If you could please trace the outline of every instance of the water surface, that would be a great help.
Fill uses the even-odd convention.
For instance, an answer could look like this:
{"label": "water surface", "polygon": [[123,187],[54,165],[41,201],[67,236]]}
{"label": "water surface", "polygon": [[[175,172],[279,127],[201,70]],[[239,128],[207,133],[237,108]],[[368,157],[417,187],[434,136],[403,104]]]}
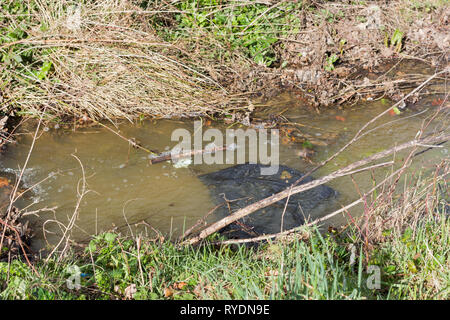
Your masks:
{"label": "water surface", "polygon": [[[63,231],[56,221],[67,225],[74,212],[82,190],[84,175],[87,194],[82,197],[72,237],[78,242],[92,235],[115,227],[124,232],[136,232],[135,225],[140,224],[138,229],[154,236],[153,228],[167,235],[177,236],[186,228],[191,226],[215,206],[207,188],[198,180],[197,175],[218,170],[228,165],[193,165],[176,169],[170,162],[150,165],[148,152],[131,147],[127,141],[100,126],[75,129],[55,129],[51,127],[40,131],[23,177],[23,188],[34,186],[16,205],[29,211],[48,208],[28,218],[36,225],[35,247],[44,247],[45,240],[54,241]],[[305,172],[344,146],[364,124],[390,106],[385,100],[363,102],[341,109],[323,110],[320,114],[302,105],[293,94],[286,94],[278,97],[267,106],[257,108],[253,118],[264,122],[275,115],[283,117],[289,132],[296,131],[307,137],[308,144],[281,137],[280,150],[280,163]],[[330,163],[316,172],[314,176],[319,177],[372,154],[414,138],[423,123],[436,109],[432,102],[436,98],[429,97],[416,106],[401,113],[385,115],[370,128],[381,126],[359,141]],[[177,143],[170,140],[171,134],[175,129],[184,128],[190,131],[194,130],[192,121],[154,120],[131,124],[125,121],[107,125],[125,137],[135,139],[145,148],[161,151],[169,150]],[[362,192],[371,188],[375,180],[380,181],[392,170],[388,168],[371,173],[362,173],[354,176],[354,181],[348,177],[335,180],[329,184],[339,192],[338,204],[331,208],[329,212],[358,198],[357,187]],[[26,126],[19,143],[10,146],[7,152],[1,155],[0,170],[5,175],[18,175],[29,152],[34,128]],[[432,170],[434,164],[448,157],[448,143],[414,158],[413,170],[423,169]],[[447,117],[442,116],[427,130],[448,129]],[[312,144],[316,153],[307,160],[300,156],[306,147]],[[224,131],[231,124],[213,123],[207,125]],[[328,223],[339,224],[346,222],[346,214],[333,219]],[[355,207],[350,213],[356,215],[361,214],[361,207]],[[400,160],[407,154],[403,152],[395,155],[395,159]],[[214,214],[208,220],[214,220]]]}

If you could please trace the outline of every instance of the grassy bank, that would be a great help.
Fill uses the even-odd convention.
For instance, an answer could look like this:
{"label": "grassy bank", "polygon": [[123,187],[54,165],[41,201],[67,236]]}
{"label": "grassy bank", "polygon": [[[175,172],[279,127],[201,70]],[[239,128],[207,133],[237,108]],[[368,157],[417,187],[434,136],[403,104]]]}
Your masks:
{"label": "grassy bank", "polygon": [[[54,255],[45,260],[38,260],[33,263],[35,271],[22,259],[0,263],[0,297],[6,299],[248,299],[447,299],[450,293],[450,221],[448,217],[448,204],[439,191],[446,187],[445,175],[411,185],[400,197],[385,199],[388,192],[383,195],[384,201],[380,204],[380,195],[369,204],[362,220],[343,229],[332,229],[320,232],[317,227],[306,228],[299,234],[255,247],[237,246],[222,246],[215,244],[221,237],[215,236],[199,247],[181,246],[159,238],[126,238],[114,233],[105,233],[93,238],[83,250],[70,249],[62,256]],[[76,274],[80,275],[79,288],[75,287]],[[67,279],[73,286],[68,288]]]}
{"label": "grassy bank", "polygon": [[306,95],[308,103],[319,105],[341,103],[369,92],[380,94],[388,89],[390,95],[399,94],[397,84],[385,88],[380,81],[372,83],[355,78],[355,69],[375,69],[384,59],[409,58],[439,66],[448,43],[444,26],[448,19],[447,0],[371,2],[359,1],[349,3],[338,1],[250,1],[184,0],[167,2],[153,1],[88,1],[6,0],[0,5],[1,111],[5,114],[40,116],[57,121],[73,117],[99,119],[206,115],[251,112],[250,98],[256,94],[269,95],[283,88],[297,89]]}

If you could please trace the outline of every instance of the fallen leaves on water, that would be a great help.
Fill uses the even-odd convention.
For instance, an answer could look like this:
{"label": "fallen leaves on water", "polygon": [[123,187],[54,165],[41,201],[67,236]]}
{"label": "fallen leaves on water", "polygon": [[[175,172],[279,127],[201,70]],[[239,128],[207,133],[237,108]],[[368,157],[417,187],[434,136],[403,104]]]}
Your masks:
{"label": "fallen leaves on water", "polygon": [[336,120],[340,121],[345,122],[346,120],[344,117],[340,116],[336,116],[336,118],[335,116]]}
{"label": "fallen leaves on water", "polygon": [[293,129],[292,128],[289,128],[285,129],[285,130],[288,136],[289,135],[293,132]]}
{"label": "fallen leaves on water", "polygon": [[284,180],[288,180],[288,179],[292,178],[292,176],[289,172],[285,170],[285,171],[282,172],[280,176],[280,178]]}
{"label": "fallen leaves on water", "polygon": [[401,114],[401,111],[396,107],[392,108],[390,111],[389,109],[389,113],[391,116],[395,116]]}
{"label": "fallen leaves on water", "polygon": [[0,177],[0,188],[4,187],[9,186],[9,181],[8,179],[4,177]]}
{"label": "fallen leaves on water", "polygon": [[291,140],[289,137],[285,136],[283,138],[282,136],[281,143],[284,145],[288,144],[292,141]]}
{"label": "fallen leaves on water", "polygon": [[439,98],[440,99],[433,99],[432,104],[431,102],[432,106],[438,106],[442,104],[443,104],[444,101],[443,100]]}

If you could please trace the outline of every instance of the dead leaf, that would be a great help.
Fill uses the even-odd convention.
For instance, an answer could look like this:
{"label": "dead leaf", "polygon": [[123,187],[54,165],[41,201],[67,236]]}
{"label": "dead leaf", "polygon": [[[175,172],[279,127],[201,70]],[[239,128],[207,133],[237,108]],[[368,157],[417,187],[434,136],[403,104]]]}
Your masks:
{"label": "dead leaf", "polygon": [[432,104],[431,102],[432,106],[437,106],[441,105],[444,101],[441,99],[433,99]]}
{"label": "dead leaf", "polygon": [[9,181],[8,179],[4,177],[0,177],[0,188],[4,187],[9,186]]}
{"label": "dead leaf", "polygon": [[291,128],[287,128],[286,131],[286,132],[289,136],[293,131],[293,129]]}
{"label": "dead leaf", "polygon": [[284,180],[288,180],[288,179],[292,178],[292,175],[287,171],[283,171],[280,176],[280,178]]}
{"label": "dead leaf", "polygon": [[174,286],[176,288],[179,290],[183,290],[187,285],[187,283],[185,282],[178,282],[180,283],[175,283]]}
{"label": "dead leaf", "polygon": [[130,299],[134,299],[134,296],[137,291],[136,286],[135,284],[132,284],[125,288],[124,295],[125,293],[125,299],[132,300]]}
{"label": "dead leaf", "polygon": [[164,291],[164,297],[168,298],[169,297],[173,296],[173,290],[169,287],[170,288],[165,288]]}
{"label": "dead leaf", "polygon": [[284,145],[288,144],[292,141],[291,140],[289,137],[285,136],[283,138],[282,136],[281,143]]}

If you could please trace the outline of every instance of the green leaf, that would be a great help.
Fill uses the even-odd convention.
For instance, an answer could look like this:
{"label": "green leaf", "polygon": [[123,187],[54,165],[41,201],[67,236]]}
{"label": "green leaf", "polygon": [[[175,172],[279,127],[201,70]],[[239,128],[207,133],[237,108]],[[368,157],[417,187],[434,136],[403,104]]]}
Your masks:
{"label": "green leaf", "polygon": [[103,236],[105,237],[105,241],[108,241],[106,242],[111,243],[116,239],[117,235],[113,233],[107,233]]}
{"label": "green leaf", "polygon": [[407,263],[408,266],[408,270],[413,273],[417,273],[417,271],[418,271],[414,262],[415,261],[409,260]]}
{"label": "green leaf", "polygon": [[398,29],[396,29],[391,37],[390,46],[393,47],[395,46],[395,50],[396,52],[400,52],[401,51],[403,36],[405,34]]}
{"label": "green leaf", "polygon": [[93,240],[89,242],[89,246],[88,247],[89,251],[94,252],[95,252],[97,248],[96,245],[95,241]]}
{"label": "green leaf", "polygon": [[401,112],[397,107],[394,107],[393,110],[395,113],[396,114],[398,115],[402,113]]}
{"label": "green leaf", "polygon": [[38,73],[37,72],[36,77],[40,80],[44,80],[42,79],[46,78],[46,77],[52,66],[52,63],[49,61],[45,61],[47,62],[44,62]]}

